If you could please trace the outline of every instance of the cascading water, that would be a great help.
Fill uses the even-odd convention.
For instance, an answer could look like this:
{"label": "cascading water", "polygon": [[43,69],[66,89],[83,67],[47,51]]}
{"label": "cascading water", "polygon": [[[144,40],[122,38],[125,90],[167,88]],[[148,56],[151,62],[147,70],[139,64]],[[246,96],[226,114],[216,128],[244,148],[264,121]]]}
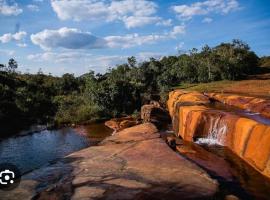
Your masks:
{"label": "cascading water", "polygon": [[227,127],[225,124],[221,124],[221,115],[220,117],[214,118],[210,118],[210,125],[208,134],[206,138],[200,138],[195,142],[198,144],[219,145],[224,146],[224,139],[226,135],[227,131]]}

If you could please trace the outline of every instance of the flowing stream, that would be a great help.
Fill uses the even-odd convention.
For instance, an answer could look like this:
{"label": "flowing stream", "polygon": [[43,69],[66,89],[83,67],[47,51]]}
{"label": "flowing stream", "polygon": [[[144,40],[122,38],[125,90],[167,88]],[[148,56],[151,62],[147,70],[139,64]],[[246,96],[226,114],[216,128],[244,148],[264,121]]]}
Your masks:
{"label": "flowing stream", "polygon": [[[255,199],[262,200],[266,200],[270,199],[270,179],[262,175],[247,163],[240,158],[230,150],[224,146],[224,140],[227,130],[226,123],[222,123],[222,116],[217,115],[209,119],[208,135],[202,138],[197,138],[195,143],[188,142],[184,142],[185,153],[180,153],[183,155],[189,160],[195,163],[208,172],[210,176],[218,181],[220,186],[220,191],[218,199],[223,199],[226,195],[230,195],[232,194],[243,200],[251,200]],[[222,104],[222,103],[215,102],[210,107],[214,109],[228,112],[257,121],[263,124],[270,125],[270,119],[264,117],[257,113],[253,113],[249,111]]]}

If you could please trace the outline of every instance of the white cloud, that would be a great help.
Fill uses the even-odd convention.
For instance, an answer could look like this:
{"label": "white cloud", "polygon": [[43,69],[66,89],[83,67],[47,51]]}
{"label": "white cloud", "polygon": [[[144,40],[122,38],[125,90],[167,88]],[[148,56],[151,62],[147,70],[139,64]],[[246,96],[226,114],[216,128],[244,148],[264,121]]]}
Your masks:
{"label": "white cloud", "polygon": [[181,20],[188,20],[197,15],[206,15],[210,13],[226,14],[232,11],[238,10],[240,8],[237,0],[206,0],[208,1],[197,2],[190,5],[177,5],[172,7],[173,11],[176,13],[177,17]]}
{"label": "white cloud", "polygon": [[0,42],[3,43],[7,43],[13,41],[20,41],[24,39],[27,34],[25,31],[22,31],[18,32],[14,33],[16,34],[7,33],[1,36],[0,37]]}
{"label": "white cloud", "polygon": [[128,48],[136,46],[139,46],[143,44],[151,44],[157,41],[158,41],[168,38],[166,37],[168,36],[155,34],[151,35],[140,35],[136,33],[134,34],[130,34],[122,36],[109,36],[105,37],[105,39],[107,42],[108,47],[113,48]]}
{"label": "white cloud", "polygon": [[[85,49],[108,48],[129,48],[146,44],[152,44],[156,42],[164,40],[173,39],[177,36],[181,35],[185,33],[185,26],[184,25],[180,26],[175,26],[170,32],[162,34],[158,34],[142,35],[136,33],[132,34],[122,35],[115,35],[109,36],[102,38],[97,37],[93,35],[89,32],[84,32],[78,29],[72,28],[68,28],[64,27],[57,30],[50,30],[46,29],[40,32],[31,35],[31,41],[35,44],[39,46],[43,49],[48,51],[54,48],[75,49]],[[3,35],[0,39],[3,43],[13,40],[21,40],[24,32],[20,32],[13,35],[9,34]],[[21,43],[17,46],[25,47],[25,44]]]}
{"label": "white cloud", "polygon": [[104,40],[93,35],[89,32],[82,32],[81,30],[70,28],[69,28],[64,27],[57,30],[50,30],[46,29],[38,33],[34,34],[31,35],[31,40],[34,44],[39,45],[42,49],[46,50],[50,50],[52,48],[56,48],[61,47],[59,48],[74,49],[92,49],[104,47]]}
{"label": "white cloud", "polygon": [[16,52],[12,50],[8,50],[0,49],[0,53],[3,54],[7,55],[8,56],[13,56],[15,53]]}
{"label": "white cloud", "polygon": [[120,36],[119,35],[109,36],[102,38],[97,37],[88,32],[84,32],[80,30],[72,28],[68,28],[64,27],[57,30],[48,30],[46,29],[38,33],[31,35],[31,39],[34,44],[39,45],[43,49],[48,51],[54,48],[75,49],[85,49],[108,48],[129,48],[142,45],[148,44],[152,44],[158,41],[173,39],[176,37],[185,33],[185,26],[183,25],[181,26],[176,26],[168,33],[161,34],[141,35],[137,33],[124,35]]}
{"label": "white cloud", "polygon": [[211,18],[207,17],[203,19],[202,22],[205,23],[210,23],[214,20]]}
{"label": "white cloud", "polygon": [[19,8],[18,4],[16,2],[12,1],[14,3],[8,3],[8,1],[6,0],[0,0],[0,14],[2,15],[9,16],[14,15],[16,16],[22,13],[24,11],[20,8]]}
{"label": "white cloud", "polygon": [[37,12],[39,11],[39,7],[36,5],[31,4],[27,5],[27,7],[30,11]]}
{"label": "white cloud", "polygon": [[181,26],[174,26],[173,29],[170,34],[172,37],[175,37],[179,35],[185,34],[185,32],[186,30],[184,25],[179,25]]}
{"label": "white cloud", "polygon": [[166,26],[172,26],[172,19],[167,19],[169,20],[162,20],[158,22],[157,21],[157,25]]}
{"label": "white cloud", "polygon": [[70,19],[76,21],[87,20],[94,21],[99,20],[99,21],[103,20],[108,22],[115,21],[122,21],[128,29],[129,28],[140,27],[149,24],[161,22],[163,21],[161,17],[156,16],[157,4],[151,1],[143,0],[129,0],[113,1],[111,0],[107,1],[103,0],[99,1],[95,0],[51,0],[51,5],[53,9],[56,13],[59,19],[64,20],[68,20]]}
{"label": "white cloud", "polygon": [[160,20],[160,18],[158,17],[139,16],[130,16],[128,17],[123,17],[123,21],[125,24],[127,28],[132,28],[144,26],[144,25],[158,23]]}
{"label": "white cloud", "polygon": [[132,47],[137,46],[148,44],[152,44],[156,42],[164,40],[173,39],[178,36],[181,35],[185,34],[185,26],[183,25],[181,26],[174,26],[170,33],[161,34],[141,35],[140,35],[136,33],[122,36],[108,36],[104,38],[107,42],[108,47],[113,48],[128,48]]}

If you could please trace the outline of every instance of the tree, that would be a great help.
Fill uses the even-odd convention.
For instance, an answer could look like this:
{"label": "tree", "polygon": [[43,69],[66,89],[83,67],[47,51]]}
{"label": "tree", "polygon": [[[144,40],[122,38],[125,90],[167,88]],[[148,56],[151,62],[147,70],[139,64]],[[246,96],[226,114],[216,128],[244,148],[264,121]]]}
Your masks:
{"label": "tree", "polygon": [[132,57],[128,57],[128,63],[130,67],[135,67],[135,66],[137,62],[135,57],[133,55]]}
{"label": "tree", "polygon": [[16,61],[14,60],[16,59],[11,58],[10,60],[9,58],[8,65],[8,71],[11,72],[15,72],[15,71],[18,67],[18,65]]}

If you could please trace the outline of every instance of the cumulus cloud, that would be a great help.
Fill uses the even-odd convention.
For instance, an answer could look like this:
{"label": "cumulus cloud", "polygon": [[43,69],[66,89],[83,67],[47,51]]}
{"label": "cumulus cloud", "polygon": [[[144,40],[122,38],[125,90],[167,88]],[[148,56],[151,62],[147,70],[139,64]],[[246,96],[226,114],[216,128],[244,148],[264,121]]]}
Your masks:
{"label": "cumulus cloud", "polygon": [[160,35],[156,34],[148,35],[140,35],[136,33],[134,34],[130,34],[122,36],[108,36],[104,38],[107,42],[108,47],[113,48],[128,48],[136,46],[139,46],[143,44],[151,44],[157,41],[163,40],[167,38],[167,35]]}
{"label": "cumulus cloud", "polygon": [[31,35],[31,40],[34,44],[39,45],[42,49],[46,50],[50,50],[52,48],[56,48],[60,47],[68,49],[91,49],[100,48],[104,47],[105,42],[104,40],[93,35],[89,32],[83,32],[80,30],[72,28],[68,28],[64,27],[57,30],[50,30],[46,29],[38,33],[34,34]]}
{"label": "cumulus cloud", "polygon": [[177,5],[172,7],[173,11],[176,13],[177,17],[181,20],[188,20],[197,15],[206,15],[210,13],[226,14],[232,11],[238,10],[240,8],[239,4],[237,0],[206,0],[208,1],[198,2],[194,3],[190,5]]}
{"label": "cumulus cloud", "polygon": [[157,21],[157,25],[168,26],[172,26],[172,19],[167,19],[169,20],[162,20],[158,22]]}
{"label": "cumulus cloud", "polygon": [[39,7],[38,6],[33,4],[29,4],[28,6],[27,4],[27,7],[30,11],[37,12],[39,11]]}
{"label": "cumulus cloud", "polygon": [[18,42],[23,40],[27,34],[25,31],[18,31],[20,32],[16,32],[15,34],[8,33],[4,34],[1,36],[0,37],[0,42],[3,43],[7,43],[13,41],[18,41]]}
{"label": "cumulus cloud", "polygon": [[160,20],[160,18],[158,17],[140,16],[130,16],[128,17],[123,17],[123,19],[122,19],[125,24],[126,27],[129,28],[133,28],[143,26],[149,24],[158,23]]}
{"label": "cumulus cloud", "polygon": [[181,26],[174,26],[173,29],[170,34],[172,37],[175,37],[179,35],[185,34],[185,32],[186,30],[184,25],[179,25]]}
{"label": "cumulus cloud", "polygon": [[173,39],[176,37],[185,33],[185,26],[184,25],[180,26],[174,26],[172,30],[169,33],[161,34],[141,35],[137,33],[124,35],[119,35],[109,36],[102,38],[97,37],[88,32],[84,32],[78,29],[64,27],[57,30],[48,30],[46,29],[38,33],[31,35],[31,39],[34,44],[39,45],[42,49],[46,50],[50,50],[54,48],[75,49],[86,49],[109,48],[128,48],[142,45],[143,44],[151,44],[163,40]]}
{"label": "cumulus cloud", "polygon": [[14,15],[16,16],[22,13],[24,11],[20,8],[19,8],[18,4],[16,2],[12,1],[12,3],[10,3],[6,0],[0,0],[0,14],[2,15],[9,16]]}
{"label": "cumulus cloud", "polygon": [[59,19],[64,20],[68,20],[70,19],[75,21],[88,20],[104,20],[108,22],[113,21],[122,21],[127,28],[131,28],[143,26],[147,24],[158,23],[163,22],[162,18],[155,15],[157,10],[157,4],[151,1],[143,0],[133,0],[109,1],[85,0],[51,0],[51,5],[53,9],[56,13]]}
{"label": "cumulus cloud", "polygon": [[186,34],[185,33],[185,26],[183,25],[179,26],[174,26],[172,30],[168,33],[162,34],[140,35],[136,33],[122,36],[108,36],[104,38],[107,42],[107,46],[111,48],[128,48],[145,44],[152,44],[156,42],[164,40],[173,39],[180,35]]}

